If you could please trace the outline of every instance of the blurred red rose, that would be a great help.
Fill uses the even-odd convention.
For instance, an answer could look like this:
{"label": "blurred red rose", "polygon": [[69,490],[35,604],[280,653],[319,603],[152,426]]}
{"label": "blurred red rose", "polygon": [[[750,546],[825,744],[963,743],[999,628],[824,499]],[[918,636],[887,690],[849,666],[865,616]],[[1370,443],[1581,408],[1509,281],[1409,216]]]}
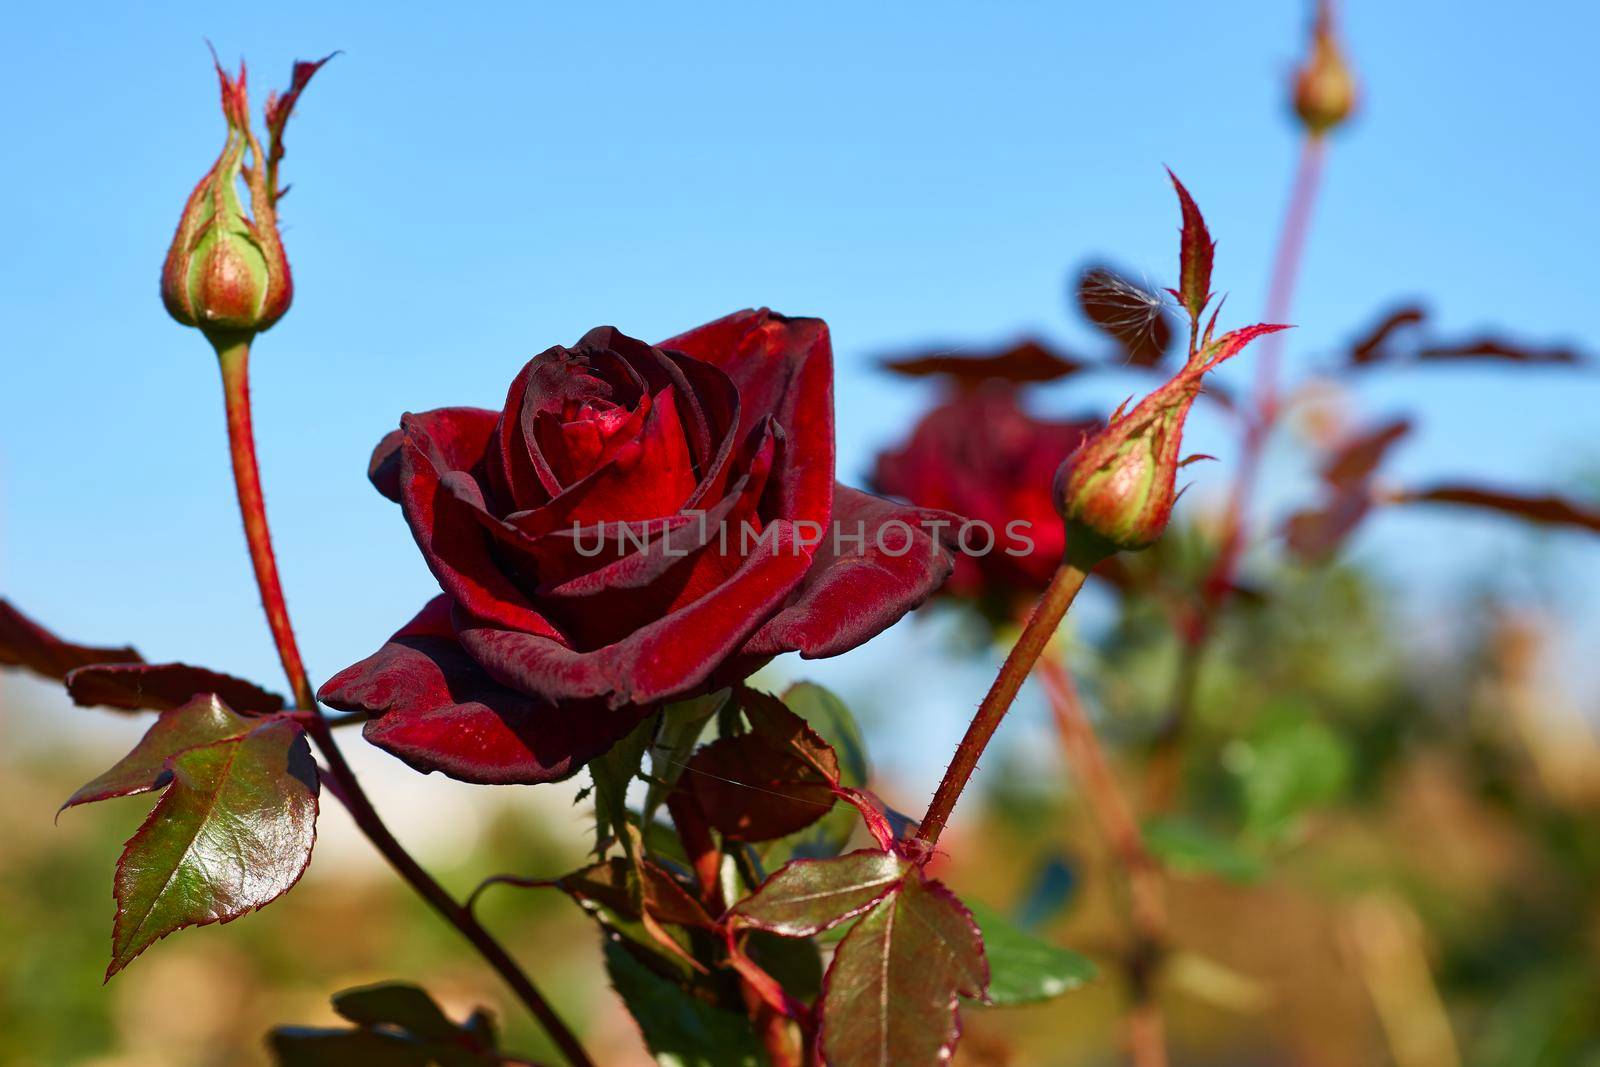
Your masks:
{"label": "blurred red rose", "polygon": [[476,782],[541,782],[569,776],[628,732],[652,706],[741,679],[776,654],[797,650],[809,658],[841,653],[877,634],[931,594],[951,571],[950,555],[922,528],[923,513],[835,484],[831,349],[825,323],[760,311],[739,312],[653,347],[602,326],[571,348],[554,347],[531,360],[513,382],[502,411],[452,407],[409,416],[376,448],[370,474],[379,491],[397,501],[442,592],[375,654],[338,674],[318,694],[331,707],[370,714],[366,737],[419,769]]}
{"label": "blurred red rose", "polygon": [[[1029,598],[1048,584],[1063,556],[1064,530],[1052,499],[1052,480],[1059,465],[1098,424],[1094,420],[1055,422],[1035,418],[1024,409],[1016,389],[1007,384],[961,389],[925,415],[902,446],[879,455],[873,483],[878,490],[921,506],[949,511],[977,525],[964,537],[946,593],[981,600],[1009,616],[1014,601]],[[993,546],[988,547],[988,531],[993,530]]]}

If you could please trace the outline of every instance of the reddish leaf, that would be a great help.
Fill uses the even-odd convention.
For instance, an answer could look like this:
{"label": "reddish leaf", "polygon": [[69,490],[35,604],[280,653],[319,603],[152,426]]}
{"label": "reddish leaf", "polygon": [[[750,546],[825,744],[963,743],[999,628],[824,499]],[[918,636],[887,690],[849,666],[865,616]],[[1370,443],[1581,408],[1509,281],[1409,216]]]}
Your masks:
{"label": "reddish leaf", "polygon": [[840,780],[838,758],[832,747],[800,716],[792,711],[776,697],[753,689],[741,688],[739,695],[742,710],[755,732],[803,763],[822,779],[836,786]]}
{"label": "reddish leaf", "polygon": [[869,908],[898,885],[910,865],[892,852],[868,848],[825,860],[794,860],[770,876],[753,894],[735,905],[730,914],[743,924],[789,937],[804,937],[819,933]]}
{"label": "reddish leaf", "polygon": [[1214,341],[1200,352],[1197,364],[1199,374],[1206,373],[1237,354],[1258,337],[1292,328],[1288,325],[1259,323],[1230,331]]}
{"label": "reddish leaf", "polygon": [[808,765],[756,732],[721,739],[699,750],[688,764],[686,783],[709,824],[729,840],[753,842],[772,840],[803,830],[831,810],[835,801],[832,785]]}
{"label": "reddish leaf", "polygon": [[1105,267],[1090,267],[1081,274],[1077,288],[1077,299],[1080,309],[1089,320],[1116,340],[1130,363],[1137,366],[1152,367],[1158,364],[1171,346],[1173,330],[1161,297],[1129,281],[1121,275]]}
{"label": "reddish leaf", "polygon": [[292,720],[261,720],[249,734],[182,751],[170,759],[171,782],[159,802],[125,847],[115,875],[116,912],[108,980],[157,940],[180,928],[230,921],[271,902],[293,887],[308,864],[314,839],[318,789],[317,771],[303,731]]}
{"label": "reddish leaf", "polygon": [[125,710],[167,710],[177,708],[200,694],[213,693],[230,707],[246,713],[266,714],[281,710],[284,705],[282,698],[247,681],[222,673],[178,663],[156,664],[129,664],[101,663],[73,670],[66,676],[66,686],[75,703],[81,706],[102,706]]}
{"label": "reddish leaf", "polygon": [[[702,817],[728,835],[743,840],[766,840],[802,829],[831,809],[828,793],[854,806],[881,847],[889,848],[895,838],[881,808],[867,792],[842,785],[837,753],[808,723],[773,696],[743,687],[738,695],[745,715],[752,723],[752,733],[712,744],[690,763],[684,784]],[[708,760],[696,762],[708,752]]]}
{"label": "reddish leaf", "polygon": [[1406,492],[1395,498],[1397,502],[1409,502],[1447,504],[1490,510],[1542,524],[1574,527],[1600,533],[1600,509],[1553,495],[1530,496],[1466,485],[1438,485],[1426,489]]}
{"label": "reddish leaf", "polygon": [[284,192],[276,183],[277,168],[284,153],[283,132],[301,93],[318,70],[339,53],[335,52],[317,61],[295,61],[292,67],[291,86],[281,96],[275,92],[269,92],[265,108],[265,117],[269,140],[267,167],[269,193],[276,199]]}
{"label": "reddish leaf", "polygon": [[358,1029],[279,1028],[269,1033],[268,1042],[279,1067],[331,1067],[350,1064],[393,1067],[470,1067],[492,1067],[512,1061],[497,1052],[498,1038],[492,1018],[481,1008],[460,1025],[450,1020],[429,994],[417,986],[401,983],[386,983],[343,991],[332,998],[335,1011],[357,1025]]}
{"label": "reddish leaf", "polygon": [[130,752],[111,768],[79,789],[66,801],[61,810],[78,805],[151,791],[167,784],[172,779],[171,758],[193,748],[241,738],[260,725],[260,719],[247,719],[236,714],[214,695],[204,695],[181,707],[162,714]]}
{"label": "reddish leaf", "polygon": [[1396,339],[1425,321],[1426,311],[1419,305],[1405,305],[1390,312],[1368,333],[1353,343],[1348,356],[1350,366],[1361,367],[1376,364],[1437,363],[1497,361],[1528,365],[1579,366],[1592,362],[1585,356],[1572,348],[1560,346],[1534,347],[1493,335],[1485,335],[1462,342],[1441,344],[1424,344],[1416,337],[1403,344]]}
{"label": "reddish leaf", "polygon": [[0,665],[21,667],[48,678],[61,679],[76,668],[95,663],[142,663],[142,657],[131,647],[110,648],[79,645],[65,641],[24,615],[7,600],[0,598]]}
{"label": "reddish leaf", "polygon": [[710,928],[713,924],[697,900],[666,871],[646,860],[637,860],[642,879],[631,862],[620,856],[580,870],[550,882],[528,883],[536,885],[548,884],[559,888],[578,901],[591,901],[627,918],[640,918],[642,910],[658,921],[695,928]]}
{"label": "reddish leaf", "polygon": [[1588,361],[1574,350],[1562,347],[1532,348],[1490,336],[1462,343],[1424,347],[1415,356],[1421,362],[1494,360],[1528,364],[1557,365],[1577,365]]}
{"label": "reddish leaf", "polygon": [[959,1038],[958,997],[984,997],[990,977],[980,932],[970,913],[948,890],[913,870],[854,925],[839,945],[824,979],[820,1044],[829,1067],[889,1067],[946,1062]]}
{"label": "reddish leaf", "polygon": [[1349,363],[1358,366],[1395,360],[1397,356],[1392,347],[1395,335],[1407,327],[1422,324],[1426,315],[1425,309],[1417,305],[1405,305],[1389,313],[1367,334],[1352,344],[1349,354]]}
{"label": "reddish leaf", "polygon": [[1285,526],[1286,541],[1291,552],[1302,561],[1313,562],[1324,560],[1337,552],[1371,510],[1372,499],[1365,485],[1359,485],[1339,490],[1320,508],[1305,510],[1290,517]]}
{"label": "reddish leaf", "polygon": [[1084,369],[1085,363],[1056,351],[1039,340],[1026,339],[1008,348],[987,355],[965,356],[949,352],[938,352],[887,360],[882,365],[886,370],[904,377],[946,376],[963,388],[974,387],[988,381],[1015,383],[1036,383],[1057,380]]}
{"label": "reddish leaf", "polygon": [[1350,487],[1367,481],[1375,472],[1390,448],[1409,433],[1412,425],[1408,419],[1398,418],[1347,439],[1336,448],[1324,463],[1321,474],[1325,482],[1336,487]]}
{"label": "reddish leaf", "polygon": [[1187,311],[1193,323],[1197,323],[1211,296],[1210,287],[1215,244],[1211,238],[1200,210],[1184,186],[1169,168],[1168,173],[1179,199],[1182,216],[1180,255],[1180,285],[1174,293]]}

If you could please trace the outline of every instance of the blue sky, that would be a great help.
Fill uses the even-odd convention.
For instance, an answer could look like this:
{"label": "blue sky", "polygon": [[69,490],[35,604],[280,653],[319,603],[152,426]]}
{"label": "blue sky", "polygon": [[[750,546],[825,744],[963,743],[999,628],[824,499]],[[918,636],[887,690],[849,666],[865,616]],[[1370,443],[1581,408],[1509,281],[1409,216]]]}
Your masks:
{"label": "blue sky", "polygon": [[[1183,176],[1219,237],[1216,280],[1238,321],[1258,313],[1296,146],[1282,87],[1300,47],[1306,12],[1295,3],[1069,5],[1044,3],[737,4],[231,5],[25,5],[10,13],[0,194],[0,591],[66,633],[277,680],[232,501],[214,361],[202,339],[165,318],[156,274],[184,197],[219,149],[223,130],[204,38],[227,60],[248,56],[256,108],[293,60],[344,49],[309,89],[287,135],[285,235],[298,283],[294,310],[257,345],[254,381],[264,477],[286,583],[308,661],[319,679],[370,651],[434,589],[395,510],[364,482],[368,451],[404,410],[464,403],[494,406],[525,359],[603,322],[653,340],[749,304],[826,317],[835,332],[841,476],[856,479],[927,398],[874,372],[873,357],[925,341],[984,345],[1029,331],[1080,345],[1090,340],[1063,300],[1070,268],[1103,256],[1164,282],[1174,273],[1176,209],[1160,166]],[[1352,3],[1345,29],[1366,92],[1362,118],[1334,144],[1295,312],[1290,373],[1313,367],[1396,297],[1423,295],[1451,335],[1491,327],[1600,352],[1589,284],[1600,236],[1590,67],[1600,16],[1590,4]],[[1594,429],[1600,381],[1591,375],[1481,371],[1373,377],[1358,398],[1374,414],[1417,411],[1423,428],[1395,464],[1401,476],[1468,475],[1511,484],[1561,486],[1600,464]],[[1535,542],[1496,520],[1451,523],[1420,516],[1379,521],[1356,549],[1427,599]],[[1595,633],[1596,548],[1574,536],[1538,538],[1539,564],[1516,580]],[[846,666],[811,672],[859,685],[925,638],[893,634]],[[1040,397],[1043,410],[1106,409],[1138,384],[1113,380]],[[1237,447],[1220,425],[1199,421],[1193,444],[1228,461]],[[1189,501],[1202,507],[1221,490],[1226,467],[1206,467]],[[944,696],[953,735],[984,681],[961,675],[972,698]],[[1274,468],[1273,496],[1302,493],[1292,459]]]}

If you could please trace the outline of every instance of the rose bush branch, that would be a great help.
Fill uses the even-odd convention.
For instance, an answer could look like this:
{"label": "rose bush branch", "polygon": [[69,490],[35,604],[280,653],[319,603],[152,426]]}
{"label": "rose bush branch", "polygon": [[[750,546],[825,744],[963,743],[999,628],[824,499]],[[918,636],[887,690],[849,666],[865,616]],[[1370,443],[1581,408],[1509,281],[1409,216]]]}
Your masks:
{"label": "rose bush branch", "polygon": [[[1181,620],[1179,659],[1166,716],[1157,734],[1151,755],[1150,798],[1152,805],[1162,809],[1171,805],[1178,784],[1183,738],[1187,732],[1205,655],[1214,637],[1217,618],[1230,596],[1248,535],[1248,518],[1266,446],[1282,413],[1280,373],[1283,339],[1281,335],[1265,339],[1257,366],[1252,408],[1244,414],[1240,457],[1223,515],[1218,550],[1201,584],[1198,602]],[[1356,102],[1355,82],[1335,33],[1333,0],[1318,0],[1308,55],[1293,79],[1291,104],[1302,129],[1301,147],[1275,256],[1267,300],[1266,320],[1285,321],[1289,316],[1325,161],[1327,136],[1350,117]]]}
{"label": "rose bush branch", "polygon": [[[283,130],[297,98],[324,61],[295,64],[289,92],[269,97],[266,113],[271,148],[265,153],[251,126],[244,68],[235,79],[217,66],[229,134],[222,155],[188,200],[163,270],[162,293],[167,308],[179,322],[200,329],[216,350],[223,382],[231,463],[250,555],[269,626],[298,708],[309,713],[299,719],[324,756],[335,794],[346,806],[357,825],[401,877],[488,961],[538,1020],[572,1065],[587,1067],[592,1063],[574,1034],[557,1015],[528,976],[477,919],[424,870],[388,830],[346,760],[320,710],[302,660],[286,604],[266,516],[254,439],[248,375],[251,344],[256,334],[273,326],[291,306],[293,288],[289,265],[277,229],[276,204],[283,191],[276,182]],[[241,177],[251,199],[248,213],[237,192]]]}

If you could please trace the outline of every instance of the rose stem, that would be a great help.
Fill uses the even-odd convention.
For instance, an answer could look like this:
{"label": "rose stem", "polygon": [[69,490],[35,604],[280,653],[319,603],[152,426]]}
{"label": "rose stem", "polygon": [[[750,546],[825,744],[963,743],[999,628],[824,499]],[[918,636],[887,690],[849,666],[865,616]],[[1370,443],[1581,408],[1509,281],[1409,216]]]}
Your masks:
{"label": "rose stem", "polygon": [[979,707],[951,761],[917,833],[931,853],[960,795],[976,768],[979,759],[1013,701],[1020,687],[1077,595],[1096,560],[1080,565],[1069,558],[1062,563],[1030,615],[1018,640],[1009,652],[995,680]]}
{"label": "rose stem", "polygon": [[1167,923],[1165,896],[1160,866],[1146,847],[1134,811],[1118,783],[1092,725],[1083,708],[1070,673],[1060,662],[1046,655],[1035,667],[1049,700],[1067,762],[1126,886],[1131,943],[1123,962],[1130,989],[1131,1004],[1127,1022],[1128,1043],[1134,1067],[1164,1067],[1167,1063],[1163,1016],[1154,992],[1154,978],[1165,950]]}
{"label": "rose stem", "polygon": [[311,713],[299,718],[326,758],[332,793],[345,804],[356,824],[389,863],[420,896],[461,933],[510,986],[574,1067],[593,1067],[593,1063],[572,1032],[548,1004],[532,981],[477,919],[422,868],[386,827],[340,750],[316,700],[301,658],[281,585],[265,511],[253,433],[248,379],[249,339],[216,344],[222,374],[231,457],[238,498],[253,566],[271,631],[298,707]]}
{"label": "rose stem", "polygon": [[[1150,803],[1157,810],[1171,806],[1180,774],[1181,748],[1188,728],[1202,661],[1214,635],[1216,618],[1230,595],[1246,537],[1249,507],[1258,481],[1263,451],[1281,412],[1278,376],[1286,333],[1275,333],[1264,338],[1257,365],[1254,411],[1246,417],[1240,461],[1224,515],[1219,551],[1202,585],[1200,603],[1179,626],[1182,644],[1172,700],[1151,754]],[[1265,322],[1287,322],[1325,159],[1325,138],[1308,133],[1303,141],[1279,240],[1268,294]]]}

